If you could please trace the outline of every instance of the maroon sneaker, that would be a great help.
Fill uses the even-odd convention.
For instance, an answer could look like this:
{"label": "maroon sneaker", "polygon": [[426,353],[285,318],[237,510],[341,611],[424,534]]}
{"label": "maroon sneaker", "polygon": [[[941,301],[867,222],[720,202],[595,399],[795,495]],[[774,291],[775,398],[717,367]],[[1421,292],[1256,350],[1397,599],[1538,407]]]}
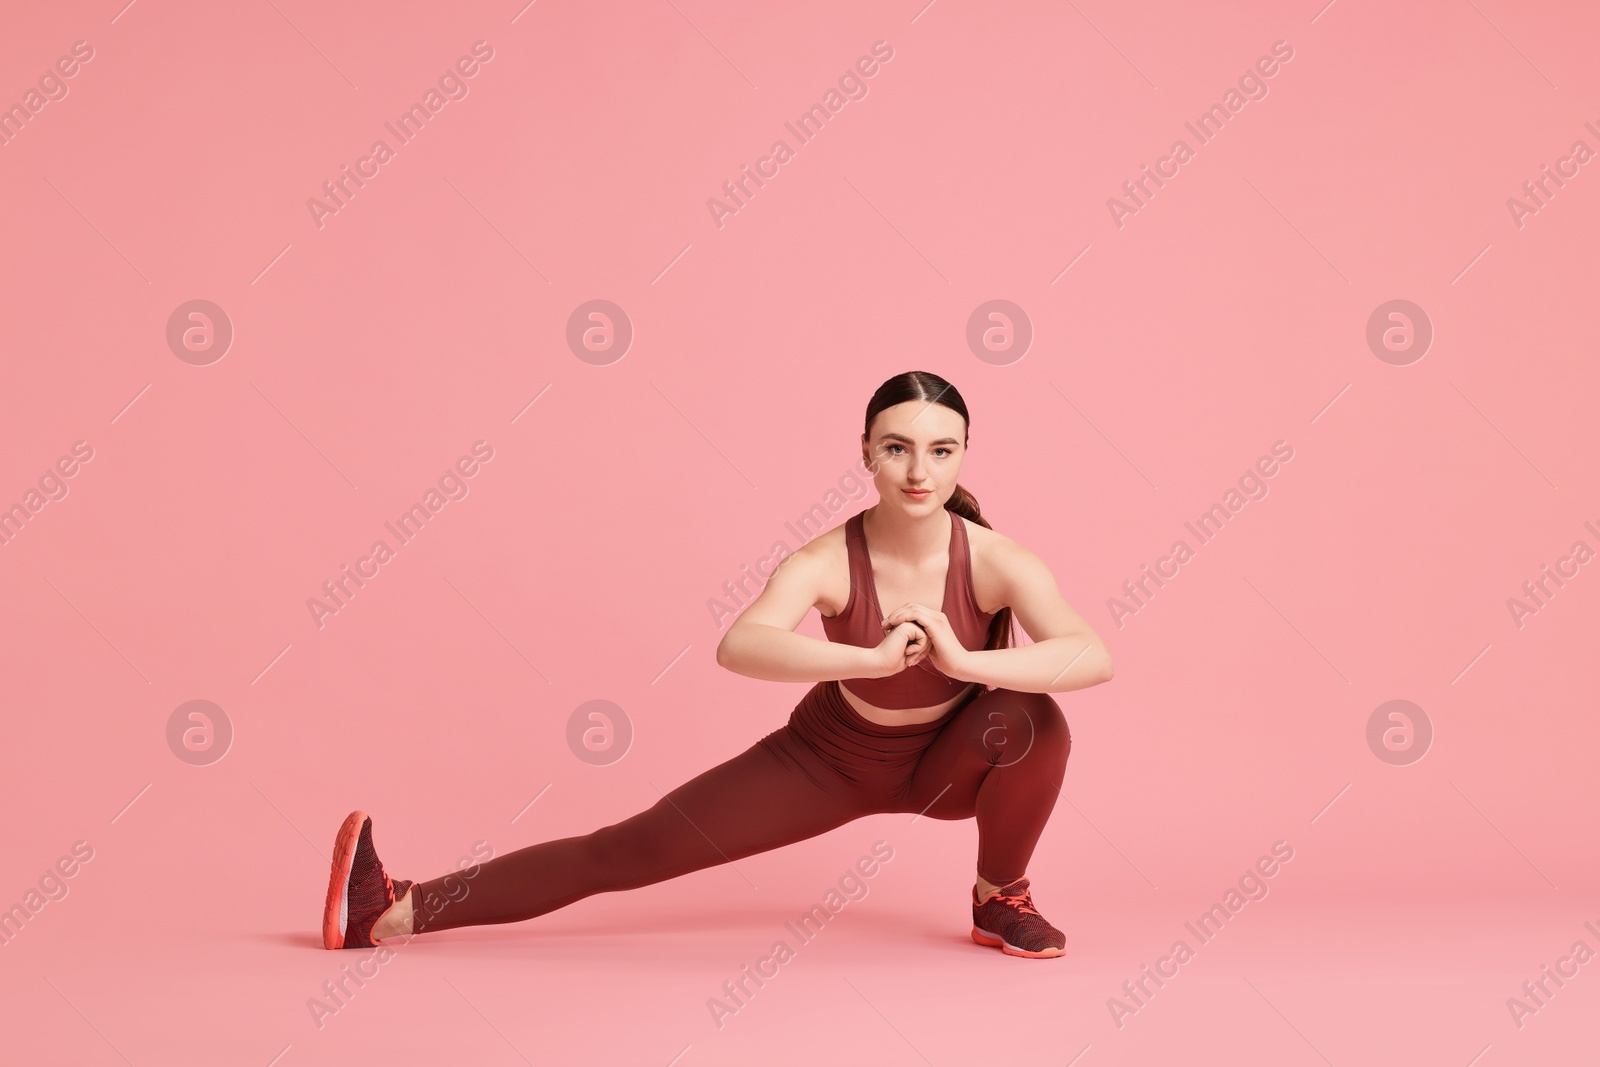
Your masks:
{"label": "maroon sneaker", "polygon": [[1064,953],[1065,939],[1063,933],[1045,920],[1033,905],[1028,879],[1024,877],[1000,888],[982,901],[978,901],[976,887],[973,891],[973,920],[972,939],[979,944],[1001,948],[1004,953],[1029,958],[1043,958],[1060,956]]}
{"label": "maroon sneaker", "polygon": [[348,815],[336,837],[323,918],[323,942],[326,949],[376,947],[370,933],[383,914],[399,899],[403,898],[414,883],[406,879],[393,880],[386,874],[372,844],[371,821],[365,812],[357,810]]}

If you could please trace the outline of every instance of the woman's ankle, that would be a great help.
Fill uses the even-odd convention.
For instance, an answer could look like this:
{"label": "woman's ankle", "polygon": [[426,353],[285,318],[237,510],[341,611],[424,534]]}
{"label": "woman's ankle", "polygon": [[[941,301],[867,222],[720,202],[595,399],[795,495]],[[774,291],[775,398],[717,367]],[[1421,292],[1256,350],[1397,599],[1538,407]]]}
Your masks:
{"label": "woman's ankle", "polygon": [[1015,881],[1002,883],[991,883],[982,874],[977,874],[975,878],[974,891],[980,901],[985,899],[989,896]]}
{"label": "woman's ankle", "polygon": [[412,933],[413,919],[412,897],[415,891],[415,885],[407,889],[406,893],[387,909],[374,925],[371,936],[374,941],[392,937],[408,935]]}

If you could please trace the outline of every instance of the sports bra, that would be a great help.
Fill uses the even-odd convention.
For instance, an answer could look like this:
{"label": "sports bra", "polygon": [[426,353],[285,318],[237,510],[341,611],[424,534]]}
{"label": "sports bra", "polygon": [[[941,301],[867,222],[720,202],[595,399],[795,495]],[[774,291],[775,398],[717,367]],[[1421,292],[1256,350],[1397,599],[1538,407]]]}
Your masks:
{"label": "sports bra", "polygon": [[[863,513],[859,512],[846,521],[845,532],[851,589],[845,608],[833,617],[822,616],[823,630],[830,641],[871,648],[879,646],[886,636],[881,624],[885,615],[878,601],[863,526]],[[926,656],[915,665],[885,678],[850,678],[838,682],[861,699],[879,708],[896,709],[933,706],[960,695],[971,683],[949,678]],[[970,547],[963,519],[947,508],[952,523],[948,567],[941,611],[946,615],[957,638],[969,650],[983,649],[994,613],[980,612],[972,589]]]}

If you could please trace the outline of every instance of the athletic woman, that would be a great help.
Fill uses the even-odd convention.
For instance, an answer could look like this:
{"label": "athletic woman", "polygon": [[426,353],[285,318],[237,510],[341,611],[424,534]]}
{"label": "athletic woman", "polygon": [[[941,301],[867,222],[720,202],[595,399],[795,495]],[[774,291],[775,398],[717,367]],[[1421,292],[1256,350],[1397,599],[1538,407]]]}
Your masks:
{"label": "athletic woman", "polygon": [[[720,642],[716,662],[736,673],[769,680],[814,682],[785,724],[738,755],[679,786],[645,811],[587,834],[539,843],[426,882],[389,878],[373,848],[370,817],[352,811],[337,836],[322,926],[326,948],[372,947],[389,937],[530,919],[594,894],[640,887],[806,839],[872,813],[916,813],[944,821],[976,817],[979,843],[972,899],[972,940],[1015,956],[1044,958],[1062,955],[1066,938],[1034,907],[1026,868],[1058,795],[1072,743],[1067,723],[1053,694],[1092,686],[1112,678],[1111,658],[1097,635],[1060,594],[1052,574],[1038,556],[988,527],[973,496],[956,483],[967,451],[968,411],[958,391],[934,374],[914,370],[885,381],[868,404],[860,449],[880,500],[787,556]],[[794,632],[813,606],[818,609],[827,641]],[[1035,643],[1010,647],[1012,613]]]}

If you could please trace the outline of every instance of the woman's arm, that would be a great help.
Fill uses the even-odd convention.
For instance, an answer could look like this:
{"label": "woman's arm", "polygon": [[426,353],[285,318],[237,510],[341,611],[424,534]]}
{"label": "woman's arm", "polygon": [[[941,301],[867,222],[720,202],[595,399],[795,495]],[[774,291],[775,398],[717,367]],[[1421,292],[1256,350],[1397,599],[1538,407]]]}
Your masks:
{"label": "woman's arm", "polygon": [[802,550],[783,559],[754,602],[745,609],[718,644],[716,663],[738,674],[766,680],[811,682],[836,679],[885,676],[880,650],[823,640],[793,632],[816,602],[823,575],[820,555]]}
{"label": "woman's arm", "polygon": [[1095,631],[1062,597],[1052,572],[1036,554],[1010,540],[996,540],[992,550],[996,568],[1001,577],[1006,602],[1012,609],[1016,620],[1035,643],[1023,647],[968,651],[958,654],[955,678],[1023,692],[1065,692],[1096,685],[1112,679],[1114,672],[1110,654]]}

